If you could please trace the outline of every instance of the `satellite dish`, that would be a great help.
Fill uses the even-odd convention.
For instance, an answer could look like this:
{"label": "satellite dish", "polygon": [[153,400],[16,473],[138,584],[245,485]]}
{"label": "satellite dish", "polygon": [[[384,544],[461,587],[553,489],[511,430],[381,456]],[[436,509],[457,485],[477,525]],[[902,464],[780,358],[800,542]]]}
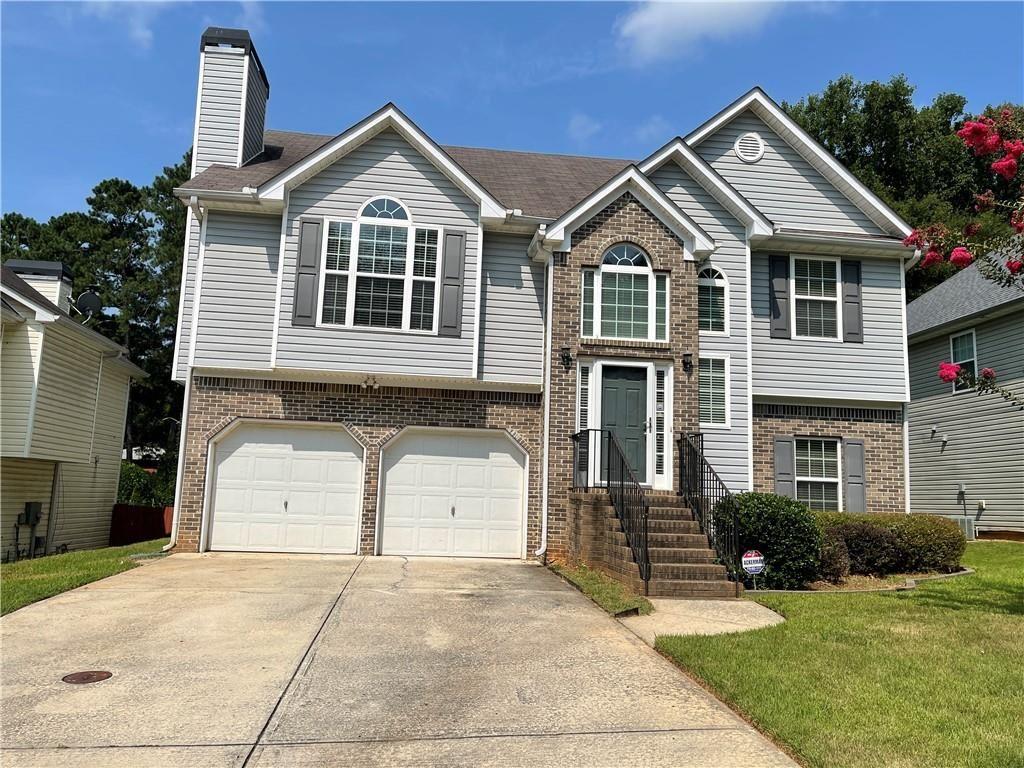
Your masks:
{"label": "satellite dish", "polygon": [[90,289],[79,296],[75,304],[76,309],[88,319],[98,312],[102,309],[102,302],[98,294],[94,290]]}

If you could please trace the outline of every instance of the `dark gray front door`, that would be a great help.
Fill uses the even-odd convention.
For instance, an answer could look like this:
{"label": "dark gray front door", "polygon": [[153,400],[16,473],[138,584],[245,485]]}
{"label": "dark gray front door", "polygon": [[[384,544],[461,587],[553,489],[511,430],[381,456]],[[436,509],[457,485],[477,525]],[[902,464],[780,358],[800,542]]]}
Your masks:
{"label": "dark gray front door", "polygon": [[615,434],[638,480],[646,482],[647,436],[647,368],[616,366],[602,366],[602,382],[601,425]]}

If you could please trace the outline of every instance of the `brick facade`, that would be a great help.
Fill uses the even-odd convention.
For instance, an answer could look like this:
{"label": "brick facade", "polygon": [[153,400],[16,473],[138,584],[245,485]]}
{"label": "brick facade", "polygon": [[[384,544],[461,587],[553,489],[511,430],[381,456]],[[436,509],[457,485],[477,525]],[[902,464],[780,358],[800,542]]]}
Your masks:
{"label": "brick facade", "polygon": [[[790,436],[864,440],[867,512],[900,513],[906,512],[903,425],[901,409],[829,407],[801,405],[755,404],[753,418],[754,491],[774,493],[774,440],[776,436]],[[845,476],[845,467],[840,466],[840,478]]]}
{"label": "brick facade", "polygon": [[[548,553],[552,558],[578,557],[574,532],[577,528],[575,505],[570,501],[573,451],[571,436],[576,430],[577,394],[577,360],[595,358],[665,362],[673,364],[673,420],[666,427],[673,453],[677,452],[673,435],[680,431],[696,431],[698,422],[697,372],[698,346],[696,263],[684,261],[684,246],[677,236],[627,191],[573,233],[571,251],[558,257],[554,265],[550,395]],[[650,255],[655,271],[669,272],[669,308],[667,342],[646,342],[624,341],[602,342],[581,339],[581,270],[585,267],[598,267],[607,249],[621,242],[633,243]],[[685,352],[693,353],[694,369],[687,375],[680,364]],[[567,370],[560,360],[561,349],[570,348],[574,363]]]}
{"label": "brick facade", "polygon": [[182,493],[176,550],[198,551],[205,492],[207,458],[211,440],[231,423],[241,418],[301,421],[344,424],[364,448],[365,475],[359,553],[374,553],[381,447],[406,426],[505,429],[529,455],[527,550],[531,553],[539,546],[542,424],[542,396],[538,393],[517,393],[471,390],[444,390],[383,387],[368,390],[356,385],[252,379],[233,379],[197,376],[193,379],[188,416]]}

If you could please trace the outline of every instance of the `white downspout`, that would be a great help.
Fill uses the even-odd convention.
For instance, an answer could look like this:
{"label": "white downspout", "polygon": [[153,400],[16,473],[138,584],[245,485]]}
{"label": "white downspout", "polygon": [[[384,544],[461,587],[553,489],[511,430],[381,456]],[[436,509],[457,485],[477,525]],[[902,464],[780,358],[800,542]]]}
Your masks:
{"label": "white downspout", "polygon": [[540,547],[533,553],[538,557],[542,557],[546,553],[548,529],[549,440],[550,402],[550,365],[552,322],[553,290],[553,257],[549,255],[546,261],[546,307],[543,387],[544,391],[543,404],[544,412],[543,421],[542,468],[542,523]]}
{"label": "white downspout", "polygon": [[192,381],[192,369],[188,367],[187,372],[183,402],[182,416],[179,428],[179,454],[177,462],[177,472],[175,488],[174,508],[172,520],[172,530],[169,544],[162,548],[165,553],[174,547],[176,543],[179,522],[183,481],[183,472],[191,387]]}

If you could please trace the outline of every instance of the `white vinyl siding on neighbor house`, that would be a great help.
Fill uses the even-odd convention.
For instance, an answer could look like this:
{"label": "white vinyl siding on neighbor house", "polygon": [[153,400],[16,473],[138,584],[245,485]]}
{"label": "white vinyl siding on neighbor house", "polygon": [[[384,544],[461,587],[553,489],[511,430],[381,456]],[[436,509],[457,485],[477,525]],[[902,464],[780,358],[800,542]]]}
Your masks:
{"label": "white vinyl siding on neighbor house", "polygon": [[[36,530],[37,537],[46,535],[53,478],[54,462],[3,456],[0,460],[0,474],[2,481],[0,489],[0,557],[9,560],[14,557],[14,527],[17,516],[25,512],[25,502],[41,502],[42,516]],[[29,527],[22,526],[19,532],[18,549],[27,552],[29,534]]]}
{"label": "white vinyl siding on neighbor house", "polygon": [[[474,376],[474,346],[476,339],[476,285],[479,275],[479,252],[478,205],[394,131],[384,131],[290,192],[284,256],[276,365],[280,367],[332,371],[466,377]],[[292,314],[299,217],[347,221],[354,221],[365,202],[380,196],[394,197],[406,207],[413,222],[425,227],[460,230],[466,234],[461,335],[454,337],[379,328],[352,328],[329,325],[292,326]]]}
{"label": "white vinyl siding on neighbor house", "polygon": [[181,383],[185,380],[191,344],[192,320],[194,308],[195,286],[198,260],[201,226],[190,210],[186,212],[187,220],[187,248],[183,258],[180,308],[174,356],[174,365],[173,378]]}
{"label": "white vinyl siding on neighbor house", "polygon": [[[1019,407],[996,394],[952,393],[951,385],[938,379],[938,363],[950,360],[950,333],[910,344],[911,402],[909,409],[911,512],[962,516],[963,506],[957,492],[963,482],[967,512],[980,529],[1024,531],[1024,480],[1021,476],[1018,458],[1024,451],[1024,416]],[[1020,333],[1024,320],[1024,310],[973,325],[978,369],[991,366],[997,373],[997,383],[1020,396],[1024,396],[1024,338]],[[980,500],[987,502],[984,510],[978,509]]]}
{"label": "white vinyl siding on neighbor house", "polygon": [[519,383],[540,384],[543,378],[545,282],[545,267],[529,260],[527,253],[530,237],[487,233],[484,237],[481,302],[481,318],[479,358],[480,378],[485,381],[501,381]]}
{"label": "white vinyl siding on neighbor house", "polygon": [[765,253],[753,253],[751,277],[753,378],[753,395],[829,399],[844,399],[900,402],[905,400],[904,339],[902,320],[901,260],[861,258],[862,274],[863,343],[830,342],[819,339],[783,339],[770,337],[769,259]]}
{"label": "white vinyl siding on neighbor house", "polygon": [[748,351],[749,313],[747,305],[749,285],[745,226],[675,162],[668,162],[651,174],[652,180],[675,203],[713,238],[719,247],[700,268],[711,268],[723,275],[728,286],[724,293],[727,301],[726,321],[727,334],[700,333],[698,353],[702,356],[729,356],[729,428],[719,426],[706,432],[704,439],[704,452],[712,466],[733,492],[750,489],[749,420],[750,416]]}
{"label": "white vinyl siding on neighbor house", "polygon": [[[694,149],[774,224],[785,227],[813,230],[840,231],[879,234],[881,230],[869,217],[811,166],[806,160],[751,111],[746,110],[703,140]],[[756,132],[765,142],[764,156],[756,162],[746,162],[735,154],[736,139],[749,132]]]}
{"label": "white vinyl siding on neighbor house", "polygon": [[3,400],[3,406],[0,410],[0,441],[3,456],[26,456],[27,447],[26,436],[30,427],[33,393],[42,350],[43,328],[38,322],[28,320],[18,323],[3,324],[3,365],[0,369],[0,390]]}
{"label": "white vinyl siding on neighbor house", "polygon": [[203,52],[201,62],[201,79],[198,109],[198,125],[196,131],[196,155],[194,159],[194,173],[198,174],[213,164],[237,165],[242,115],[242,96],[244,88],[244,67],[245,57],[240,49],[207,46]]}
{"label": "white vinyl siding on neighbor house", "polygon": [[195,342],[195,365],[200,367],[266,369],[270,367],[280,234],[281,217],[214,211],[209,211],[207,215],[198,326]]}

